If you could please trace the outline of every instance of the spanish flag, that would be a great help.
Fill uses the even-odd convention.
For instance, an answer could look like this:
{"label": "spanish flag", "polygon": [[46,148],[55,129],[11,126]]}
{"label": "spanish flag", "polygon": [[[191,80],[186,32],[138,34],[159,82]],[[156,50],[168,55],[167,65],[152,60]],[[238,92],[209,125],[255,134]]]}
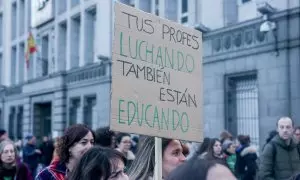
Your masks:
{"label": "spanish flag", "polygon": [[31,32],[30,32],[28,37],[27,40],[27,47],[25,55],[27,69],[28,67],[29,69],[29,65],[30,55],[37,51],[37,49],[34,38]]}

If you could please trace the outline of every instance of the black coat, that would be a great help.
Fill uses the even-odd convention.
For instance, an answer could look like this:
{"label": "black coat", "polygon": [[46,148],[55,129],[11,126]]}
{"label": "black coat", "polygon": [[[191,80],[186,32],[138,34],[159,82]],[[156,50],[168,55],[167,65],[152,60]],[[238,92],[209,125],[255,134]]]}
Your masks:
{"label": "black coat", "polygon": [[257,160],[256,148],[251,146],[245,146],[237,150],[237,160],[235,166],[236,173],[238,177],[242,180],[255,180],[256,176],[257,166],[256,160]]}
{"label": "black coat", "polygon": [[36,169],[38,165],[39,159],[39,154],[35,153],[36,147],[35,145],[27,144],[26,145],[23,149],[23,162],[27,164],[29,167],[31,171],[31,173],[33,173],[34,174]]}
{"label": "black coat", "polygon": [[53,156],[54,146],[52,142],[53,141],[49,141],[47,142],[43,142],[40,147],[41,153],[42,151],[41,159],[41,163],[45,165],[46,166],[50,165],[51,161]]}

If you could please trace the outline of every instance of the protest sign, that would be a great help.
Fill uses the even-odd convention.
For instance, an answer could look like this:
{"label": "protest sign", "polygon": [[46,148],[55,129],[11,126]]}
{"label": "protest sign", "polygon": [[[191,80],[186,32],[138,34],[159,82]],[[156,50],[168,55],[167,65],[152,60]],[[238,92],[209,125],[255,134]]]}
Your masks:
{"label": "protest sign", "polygon": [[112,130],[117,131],[169,138],[201,142],[203,138],[202,117],[202,37],[201,32],[161,18],[156,16],[119,3],[115,3],[115,15],[114,36],[112,58],[112,79],[111,112],[111,119],[110,126]]}

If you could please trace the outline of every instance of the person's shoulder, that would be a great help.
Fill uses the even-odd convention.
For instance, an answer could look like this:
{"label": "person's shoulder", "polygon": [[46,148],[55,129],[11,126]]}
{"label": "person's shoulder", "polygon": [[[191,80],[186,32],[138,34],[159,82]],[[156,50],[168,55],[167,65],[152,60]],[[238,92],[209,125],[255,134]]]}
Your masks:
{"label": "person's shoulder", "polygon": [[253,146],[249,146],[247,147],[246,147],[241,151],[241,155],[242,157],[250,154],[256,154],[257,152],[257,148]]}
{"label": "person's shoulder", "polygon": [[20,169],[28,169],[28,165],[22,162],[18,162],[20,163],[17,163],[17,167]]}
{"label": "person's shoulder", "polygon": [[38,173],[35,179],[36,180],[41,180],[54,178],[53,173],[53,171],[52,173],[50,169],[49,167],[49,166],[43,169],[43,170]]}
{"label": "person's shoulder", "polygon": [[270,142],[266,144],[262,152],[262,154],[273,152],[273,148],[276,148],[277,144],[275,143],[277,142],[271,141]]}

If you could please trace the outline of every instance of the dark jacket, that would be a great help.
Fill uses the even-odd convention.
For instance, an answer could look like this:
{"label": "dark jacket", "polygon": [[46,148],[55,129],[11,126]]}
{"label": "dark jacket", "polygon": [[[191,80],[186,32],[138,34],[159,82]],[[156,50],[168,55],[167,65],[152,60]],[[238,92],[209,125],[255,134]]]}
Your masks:
{"label": "dark jacket", "polygon": [[226,159],[222,154],[222,157],[216,157],[212,155],[209,153],[207,153],[204,158],[205,160],[212,161],[216,163],[221,164],[229,168],[227,162],[226,163]]}
{"label": "dark jacket", "polygon": [[256,148],[252,146],[246,145],[248,146],[243,146],[239,149],[237,151],[237,160],[235,166],[236,175],[242,180],[254,180],[256,176],[257,166],[256,161],[257,159]]}
{"label": "dark jacket", "polygon": [[14,180],[33,180],[33,177],[32,177],[30,172],[27,166],[23,163],[17,163],[17,166],[11,169],[7,169],[1,166],[0,169],[0,180],[4,180],[4,178],[10,178]]}
{"label": "dark jacket", "polygon": [[[273,138],[271,142],[266,145],[261,156],[260,162],[259,173],[259,177],[264,180],[284,180],[289,178],[294,174],[298,172],[300,172],[300,159],[299,152],[296,144],[293,139],[289,146],[277,135],[277,136]],[[276,148],[275,150],[272,148]]]}
{"label": "dark jacket", "polygon": [[28,165],[30,169],[32,174],[35,174],[35,171],[38,165],[39,156],[40,155],[35,152],[36,148],[36,146],[35,145],[27,144],[26,145],[23,149],[23,162],[27,164]]}
{"label": "dark jacket", "polygon": [[66,172],[66,166],[60,162],[58,158],[56,159],[54,159],[49,166],[44,169],[36,176],[35,180],[65,180]]}
{"label": "dark jacket", "polygon": [[50,165],[53,155],[54,150],[54,146],[52,142],[53,141],[49,141],[47,142],[43,142],[40,147],[41,153],[42,151],[41,159],[41,163],[46,166]]}

